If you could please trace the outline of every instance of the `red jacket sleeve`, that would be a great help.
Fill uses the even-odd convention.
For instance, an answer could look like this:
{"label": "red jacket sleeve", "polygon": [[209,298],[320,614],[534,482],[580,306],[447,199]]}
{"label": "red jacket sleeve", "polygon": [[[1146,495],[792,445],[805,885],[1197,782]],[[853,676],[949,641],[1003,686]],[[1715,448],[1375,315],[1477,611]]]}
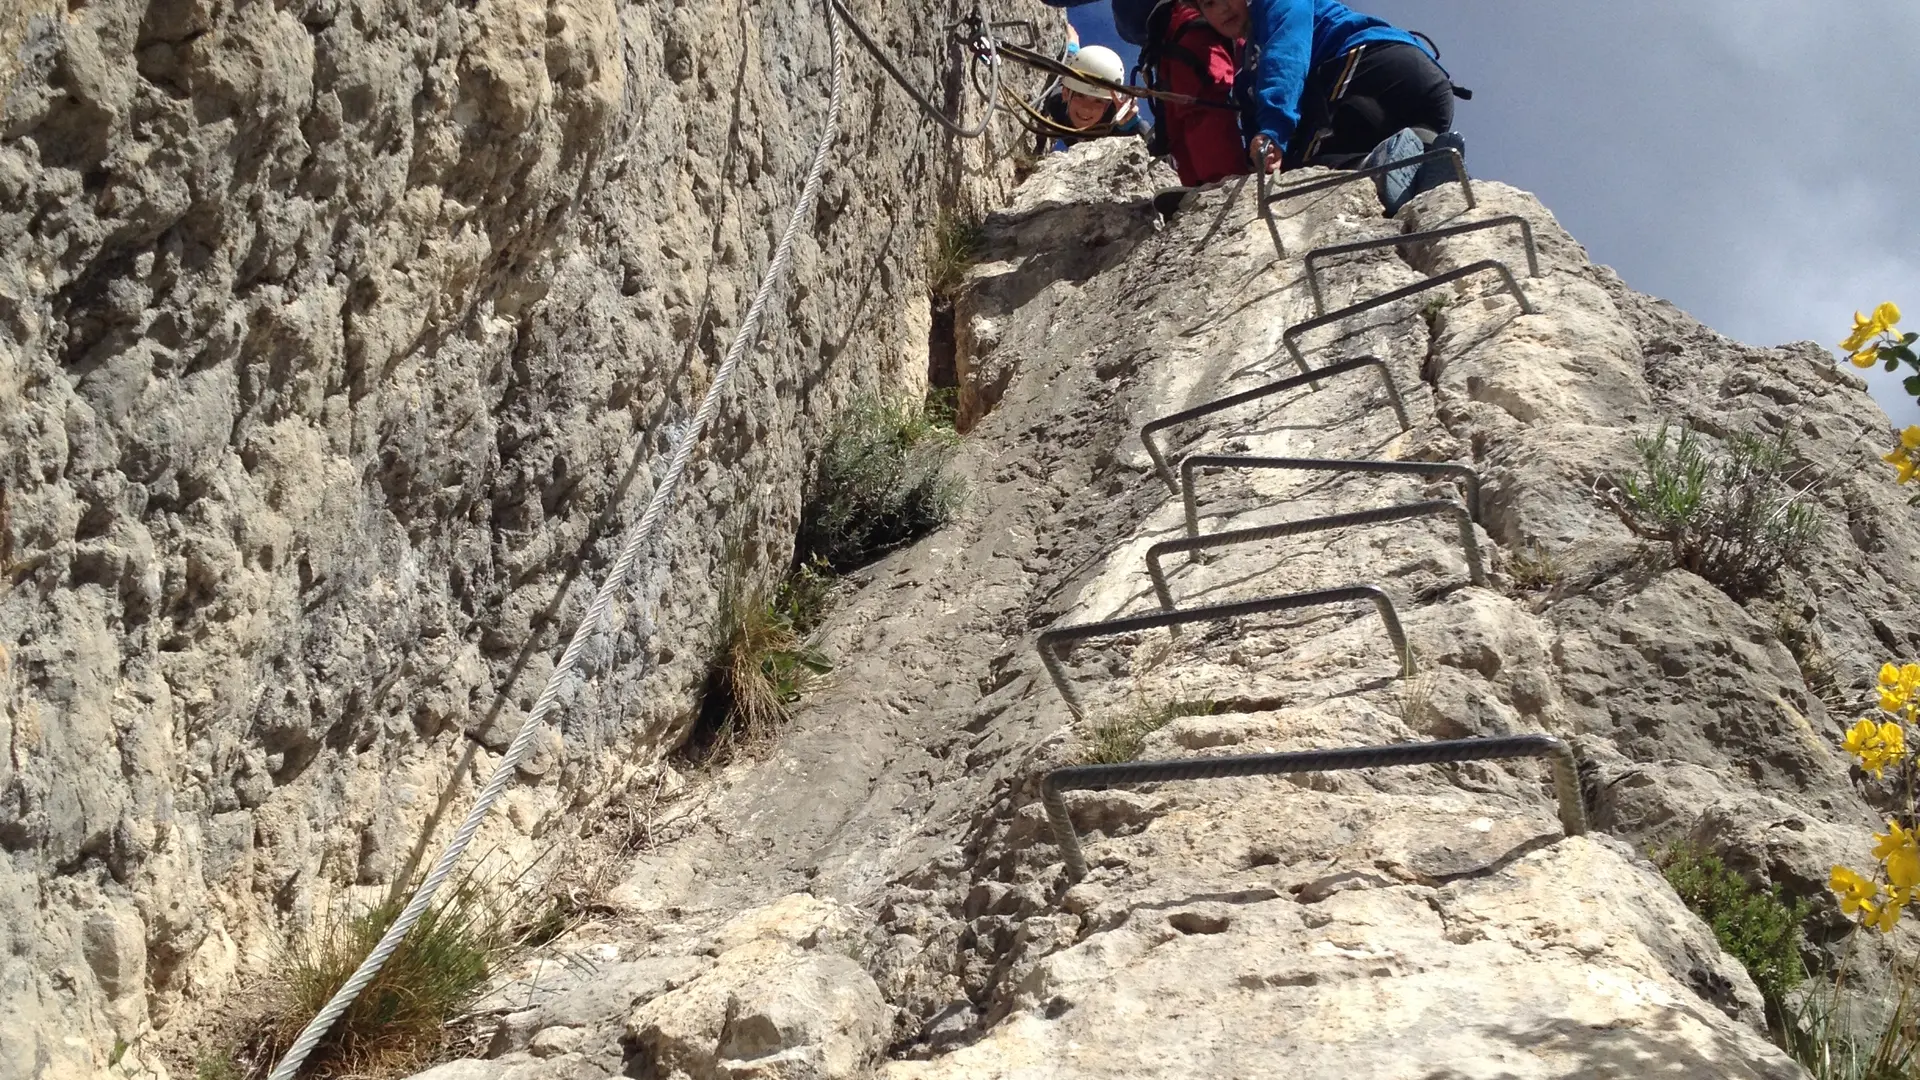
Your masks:
{"label": "red jacket sleeve", "polygon": [[[1168,143],[1183,185],[1193,186],[1208,183],[1248,170],[1237,111],[1196,105],[1176,105],[1167,107]],[[1230,45],[1198,19],[1190,19],[1170,28],[1170,48],[1159,61],[1171,91],[1213,101],[1230,102],[1236,66]],[[1181,51],[1200,61],[1205,71],[1198,70]]]}

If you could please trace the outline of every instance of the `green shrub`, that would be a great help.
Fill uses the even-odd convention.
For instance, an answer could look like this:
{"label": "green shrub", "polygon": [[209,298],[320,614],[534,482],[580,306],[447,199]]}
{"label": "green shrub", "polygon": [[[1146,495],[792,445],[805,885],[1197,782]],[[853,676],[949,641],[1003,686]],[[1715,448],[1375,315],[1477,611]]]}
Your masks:
{"label": "green shrub", "polygon": [[[305,1077],[376,1074],[389,1075],[415,1071],[443,1046],[448,1022],[465,1011],[483,990],[495,962],[513,944],[501,928],[509,923],[509,913],[472,879],[450,886],[410,931],[372,981],[333,1026],[308,1060]],[[397,917],[404,904],[404,896],[357,914],[330,918],[284,955],[271,994],[270,1042],[275,1060],[290,1046],[306,1024],[346,981]],[[208,1059],[197,1070],[204,1080],[226,1076],[220,1059]]]}
{"label": "green shrub", "polygon": [[1142,702],[1125,714],[1094,722],[1082,740],[1078,759],[1081,764],[1120,764],[1136,760],[1143,751],[1147,737],[1180,716],[1210,715],[1214,708],[1212,701],[1175,702],[1155,707]]}
{"label": "green shrub", "polygon": [[1799,950],[1800,926],[1813,910],[1806,900],[1783,901],[1777,886],[1763,891],[1726,867],[1719,857],[1676,844],[1655,860],[1684,903],[1712,928],[1722,949],[1744,965],[1775,1016],[1791,990],[1805,980],[1806,972]]}
{"label": "green shrub", "polygon": [[798,546],[801,565],[821,564],[835,573],[853,569],[946,524],[958,503],[961,489],[946,473],[959,442],[952,426],[935,422],[925,407],[907,401],[867,398],[855,402],[830,430],[809,496],[803,508]]}
{"label": "green shrub", "polygon": [[1656,436],[1635,441],[1642,457],[1642,474],[1620,482],[1621,505],[1629,525],[1642,537],[1667,543],[1675,563],[1713,582],[1737,600],[1767,592],[1787,568],[1799,566],[1823,522],[1818,511],[1791,484],[1792,445],[1785,436],[1771,442],[1743,435],[1729,437],[1724,454],[1710,455],[1693,429],[1684,428],[1675,440],[1664,425]]}

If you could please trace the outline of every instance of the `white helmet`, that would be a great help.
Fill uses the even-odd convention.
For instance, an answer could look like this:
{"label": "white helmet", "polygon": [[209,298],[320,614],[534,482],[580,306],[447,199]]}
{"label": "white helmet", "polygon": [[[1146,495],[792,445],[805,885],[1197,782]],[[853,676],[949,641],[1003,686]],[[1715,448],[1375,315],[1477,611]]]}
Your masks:
{"label": "white helmet", "polygon": [[[1125,65],[1120,56],[1111,49],[1100,45],[1090,45],[1081,47],[1068,64],[1076,72],[1117,84],[1124,84],[1126,80]],[[1065,87],[1078,93],[1099,97],[1108,97],[1113,91],[1066,75],[1062,81]]]}

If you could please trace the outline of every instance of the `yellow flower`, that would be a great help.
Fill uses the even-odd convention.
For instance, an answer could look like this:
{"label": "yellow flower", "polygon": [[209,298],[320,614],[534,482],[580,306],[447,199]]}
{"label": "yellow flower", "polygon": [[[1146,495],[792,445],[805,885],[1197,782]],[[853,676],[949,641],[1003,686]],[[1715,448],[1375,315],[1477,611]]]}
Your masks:
{"label": "yellow flower", "polygon": [[1904,901],[1899,898],[1891,898],[1876,911],[1869,912],[1865,920],[1865,925],[1872,926],[1884,934],[1892,933],[1901,915]]}
{"label": "yellow flower", "polygon": [[[1855,323],[1853,333],[1839,346],[1853,353],[1855,364],[1860,363],[1860,355],[1868,351],[1868,344],[1877,340],[1881,335],[1890,333],[1901,318],[1900,310],[1892,303],[1883,303],[1877,307],[1871,317],[1866,317],[1856,312],[1854,316]],[[1877,353],[1877,342],[1872,349]],[[1870,362],[1860,366],[1871,366]]]}
{"label": "yellow flower", "polygon": [[1885,767],[1898,764],[1904,756],[1904,731],[1896,723],[1878,724],[1863,717],[1847,731],[1843,744],[1845,751],[1859,760],[1861,767],[1879,779]]}
{"label": "yellow flower", "polygon": [[1903,484],[1909,483],[1920,469],[1920,459],[1903,446],[1884,456],[1883,460],[1897,468],[1896,484]]}
{"label": "yellow flower", "polygon": [[1847,867],[1836,865],[1831,869],[1829,888],[1837,897],[1845,914],[1850,916],[1861,914],[1870,919],[1877,913],[1878,906],[1875,902],[1880,892],[1879,886]]}
{"label": "yellow flower", "polygon": [[1903,829],[1896,823],[1889,821],[1887,833],[1875,834],[1874,856],[1882,862],[1886,870],[1889,883],[1896,892],[1896,898],[1901,904],[1914,888],[1920,887],[1920,847],[1912,831]]}
{"label": "yellow flower", "polygon": [[1880,686],[1879,701],[1882,710],[1891,713],[1897,712],[1920,697],[1920,664],[1909,664],[1899,668],[1891,663],[1885,663],[1879,673],[1878,680]]}

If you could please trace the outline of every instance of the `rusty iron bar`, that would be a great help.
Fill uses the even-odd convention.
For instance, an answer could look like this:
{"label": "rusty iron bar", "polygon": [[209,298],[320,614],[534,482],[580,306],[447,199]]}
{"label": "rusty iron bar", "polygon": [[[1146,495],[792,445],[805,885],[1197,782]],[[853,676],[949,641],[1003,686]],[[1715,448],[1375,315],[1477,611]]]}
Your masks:
{"label": "rusty iron bar", "polygon": [[1318,277],[1319,263],[1323,260],[1347,254],[1433,241],[1516,224],[1522,231],[1529,267],[1529,276],[1538,279],[1541,274],[1535,237],[1531,223],[1520,215],[1505,215],[1483,221],[1382,238],[1321,247],[1309,252],[1304,259],[1305,271],[1315,304],[1316,316],[1325,314],[1324,294]]}
{"label": "rusty iron bar", "polygon": [[1153,629],[1170,628],[1201,622],[1215,622],[1246,616],[1354,601],[1367,601],[1373,603],[1398,654],[1402,677],[1410,677],[1417,671],[1415,659],[1390,596],[1377,585],[1352,585],[1338,588],[1119,618],[1047,630],[1039,635],[1035,646],[1062,699],[1076,718],[1084,718],[1084,710],[1062,666],[1060,648],[1093,639],[1119,636]]}
{"label": "rusty iron bar", "polygon": [[1343,360],[1298,377],[1291,377],[1222,398],[1151,421],[1142,427],[1140,437],[1160,476],[1171,492],[1178,493],[1179,485],[1163,451],[1153,437],[1159,431],[1262,398],[1314,383],[1319,380],[1375,367],[1379,372],[1402,430],[1409,430],[1411,425],[1403,400],[1390,371],[1381,359],[1369,356]]}
{"label": "rusty iron bar", "polygon": [[1315,369],[1309,368],[1297,340],[1311,331],[1332,325],[1359,314],[1395,303],[1479,273],[1491,270],[1499,273],[1506,288],[1517,300],[1525,314],[1534,314],[1538,311],[1528,298],[1507,266],[1498,260],[1482,260],[1346,307],[1330,314],[1320,316],[1292,326],[1282,333],[1284,345],[1303,374],[1309,374]]}
{"label": "rusty iron bar", "polygon": [[1457,178],[1463,188],[1469,211],[1477,208],[1477,201],[1461,153],[1454,148],[1443,148],[1391,163],[1292,185],[1275,185],[1271,194],[1262,192],[1262,204],[1277,203],[1382,175],[1405,168],[1416,167],[1428,162],[1450,158]]}
{"label": "rusty iron bar", "polygon": [[1278,259],[1285,259],[1286,250],[1271,208],[1272,198],[1270,194],[1273,185],[1270,175],[1261,169],[1254,172],[1257,182],[1257,205],[1259,214],[1265,223]]}
{"label": "rusty iron bar", "polygon": [[1193,455],[1182,459],[1180,487],[1189,537],[1199,537],[1199,518],[1195,483],[1197,470],[1201,468],[1284,470],[1414,475],[1455,479],[1462,483],[1466,492],[1467,506],[1475,523],[1481,520],[1480,479],[1470,466],[1451,463],[1270,457],[1234,455]]}
{"label": "rusty iron bar", "polygon": [[1150,577],[1163,610],[1173,610],[1174,603],[1162,561],[1164,556],[1181,553],[1194,553],[1240,544],[1279,539],[1337,529],[1389,523],[1443,515],[1454,518],[1469,566],[1471,582],[1475,585],[1484,585],[1486,580],[1483,561],[1470,514],[1464,506],[1451,500],[1432,500],[1305,519],[1160,542],[1149,547],[1145,555]]}
{"label": "rusty iron bar", "polygon": [[1585,835],[1588,825],[1578,777],[1578,762],[1569,744],[1546,734],[1440,741],[1303,752],[1195,758],[1150,762],[1068,767],[1050,771],[1042,781],[1043,802],[1070,881],[1079,882],[1089,870],[1064,799],[1064,791],[1183,780],[1204,780],[1521,758],[1547,758],[1551,763],[1561,826],[1567,836]]}

